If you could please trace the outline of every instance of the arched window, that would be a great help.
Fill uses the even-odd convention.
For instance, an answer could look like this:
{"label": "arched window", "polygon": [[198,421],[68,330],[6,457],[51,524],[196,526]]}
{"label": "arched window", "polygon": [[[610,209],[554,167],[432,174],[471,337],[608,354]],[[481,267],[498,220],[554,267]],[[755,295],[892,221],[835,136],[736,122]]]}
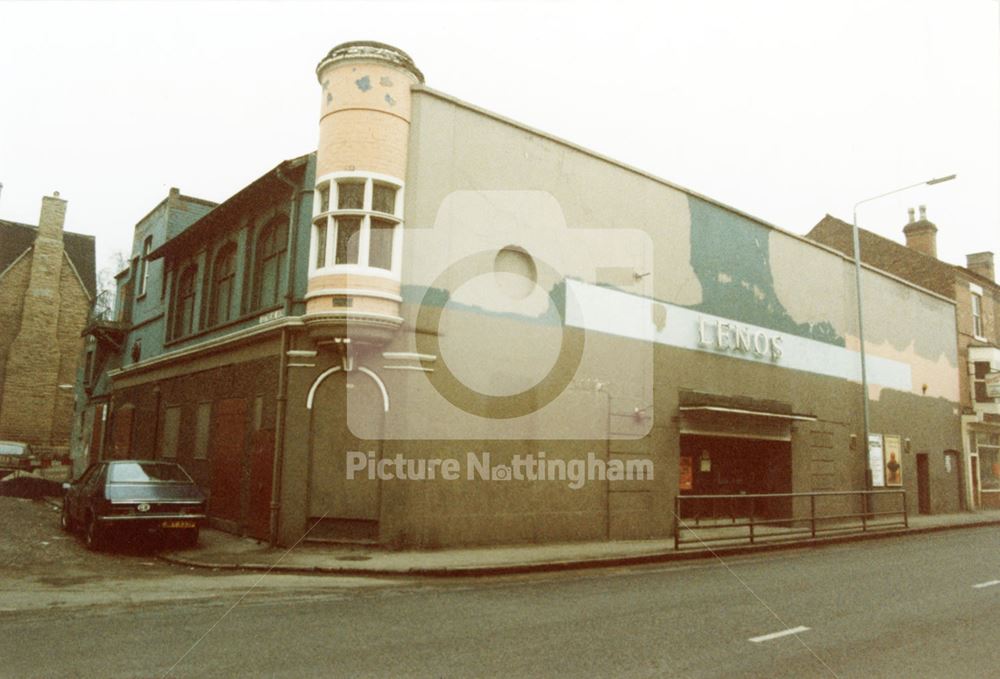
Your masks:
{"label": "arched window", "polygon": [[210,298],[208,325],[222,324],[234,319],[236,315],[234,307],[234,289],[236,254],[236,247],[235,243],[228,243],[221,248],[215,258],[212,271],[212,290]]}
{"label": "arched window", "polygon": [[287,216],[278,215],[259,234],[255,250],[255,262],[253,292],[253,309],[276,305],[280,300],[280,286],[282,277],[287,234]]}
{"label": "arched window", "polygon": [[179,338],[190,334],[194,331],[195,313],[195,295],[196,289],[197,267],[189,266],[179,276],[176,290],[173,320],[173,338]]}

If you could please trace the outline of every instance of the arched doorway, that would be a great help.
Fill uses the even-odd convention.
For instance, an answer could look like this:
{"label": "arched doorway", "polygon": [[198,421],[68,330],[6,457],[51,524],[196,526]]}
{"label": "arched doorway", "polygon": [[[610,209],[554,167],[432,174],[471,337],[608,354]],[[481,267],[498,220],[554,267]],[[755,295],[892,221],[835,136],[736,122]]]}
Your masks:
{"label": "arched doorway", "polygon": [[309,457],[310,461],[308,516],[309,540],[377,541],[381,494],[380,482],[364,469],[348,478],[348,453],[361,453],[377,461],[381,458],[381,441],[377,439],[361,439],[350,430],[347,407],[361,409],[365,418],[375,418],[373,431],[382,431],[387,403],[384,388],[375,373],[366,369],[358,369],[348,372],[332,368],[314,383],[308,404],[310,411]]}

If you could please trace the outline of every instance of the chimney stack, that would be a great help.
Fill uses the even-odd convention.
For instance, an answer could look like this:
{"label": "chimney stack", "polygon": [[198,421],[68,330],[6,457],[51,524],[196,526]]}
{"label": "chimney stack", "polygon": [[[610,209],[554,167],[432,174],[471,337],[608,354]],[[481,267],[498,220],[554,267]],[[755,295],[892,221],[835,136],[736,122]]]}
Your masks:
{"label": "chimney stack", "polygon": [[996,282],[995,276],[994,257],[993,252],[986,251],[967,255],[967,268],[973,272],[993,282]]}
{"label": "chimney stack", "polygon": [[911,207],[912,208],[908,208],[908,223],[911,224],[915,222],[916,221],[915,216],[915,209]]}
{"label": "chimney stack", "polygon": [[926,218],[926,205],[919,205],[920,218],[913,222],[913,209],[908,209],[910,221],[903,229],[906,240],[906,246],[932,257],[937,257],[936,244],[936,237],[937,227]]}

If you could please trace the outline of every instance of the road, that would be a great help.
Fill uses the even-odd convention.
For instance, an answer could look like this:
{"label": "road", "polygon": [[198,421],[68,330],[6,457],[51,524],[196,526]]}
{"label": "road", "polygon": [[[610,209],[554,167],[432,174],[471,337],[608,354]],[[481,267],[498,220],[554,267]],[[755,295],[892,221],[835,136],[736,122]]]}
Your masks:
{"label": "road", "polygon": [[[487,579],[367,581],[322,576],[287,579],[255,575],[188,574],[194,593],[164,591],[154,600],[0,611],[1,649],[0,675],[12,677],[251,677],[422,676],[809,677],[987,677],[998,673],[997,627],[1000,622],[1000,530],[981,528],[695,563]],[[181,575],[158,564],[163,582]]]}

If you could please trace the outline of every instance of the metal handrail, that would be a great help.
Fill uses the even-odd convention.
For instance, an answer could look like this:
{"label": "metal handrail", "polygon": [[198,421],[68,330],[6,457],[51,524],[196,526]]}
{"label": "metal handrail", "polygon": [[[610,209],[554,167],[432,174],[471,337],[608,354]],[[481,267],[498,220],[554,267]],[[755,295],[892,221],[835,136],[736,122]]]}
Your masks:
{"label": "metal handrail", "polygon": [[[906,491],[901,490],[864,490],[712,495],[679,495],[675,497],[674,516],[674,545],[679,551],[684,545],[747,540],[751,545],[762,538],[769,542],[790,541],[807,534],[810,539],[815,539],[819,533],[843,532],[850,530],[865,532],[872,529],[908,528],[908,516],[906,504]],[[748,528],[746,536],[697,536],[693,539],[683,538],[682,531],[694,530],[681,516],[684,501],[711,501],[711,519],[730,519],[728,523],[712,524],[710,528],[735,529]],[[796,515],[793,504],[789,511],[789,515],[776,518],[756,518],[757,500],[789,499],[809,498],[809,513]],[[817,499],[821,498],[861,496],[864,509],[860,512],[827,514],[817,514]],[[900,498],[901,509],[889,511],[875,511],[873,502],[880,497],[896,496]],[[789,525],[789,530],[781,534],[760,537],[755,528],[774,524]],[[733,503],[738,500],[750,501],[748,517],[736,511]],[[834,520],[842,521],[850,519],[861,519],[858,526],[845,525],[827,526],[821,524]],[[870,520],[897,515],[901,519],[894,522],[879,521],[871,525]],[[719,502],[728,501],[728,511],[720,515],[715,511]],[[693,519],[695,527],[701,528],[702,514],[698,513]],[[796,527],[807,522],[809,527]]]}

